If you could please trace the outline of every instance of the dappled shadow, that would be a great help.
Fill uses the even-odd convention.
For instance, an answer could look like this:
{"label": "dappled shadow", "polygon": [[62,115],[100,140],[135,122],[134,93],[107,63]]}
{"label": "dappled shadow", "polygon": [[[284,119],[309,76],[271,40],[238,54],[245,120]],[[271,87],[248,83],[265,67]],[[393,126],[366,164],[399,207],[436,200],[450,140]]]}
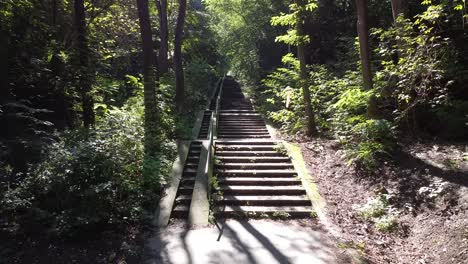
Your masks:
{"label": "dappled shadow", "polygon": [[160,229],[158,228],[153,231],[145,246],[145,264],[173,264],[180,263],[181,256],[173,253],[171,249],[173,241],[172,239],[177,239],[180,243],[179,247],[187,260],[182,263],[190,264],[194,264],[193,254],[187,241],[187,237],[191,229],[189,225],[184,221],[179,221],[177,223],[170,225],[165,229]]}
{"label": "dappled shadow", "polygon": [[213,226],[200,229],[190,229],[186,226],[169,226],[167,230],[155,233],[155,237],[151,238],[148,249],[152,251],[148,255],[149,261],[144,262],[150,264],[186,264],[211,263],[215,264],[242,263],[255,264],[264,263],[268,264],[279,263],[321,263],[325,264],[338,263],[333,246],[319,227],[314,224],[301,225],[296,221],[284,221],[276,222],[268,220],[255,220],[254,222],[231,220],[217,223],[217,228]]}
{"label": "dappled shadow", "polygon": [[436,199],[428,199],[421,195],[421,188],[430,186],[436,182],[446,182],[450,184],[449,190],[444,192],[446,200],[456,200],[457,190],[461,187],[468,187],[468,172],[448,170],[437,167],[420,158],[402,150],[399,150],[392,155],[393,161],[390,167],[393,171],[389,170],[385,167],[378,171],[376,177],[369,177],[368,173],[359,174],[359,179],[364,179],[369,181],[373,184],[385,186],[394,186],[398,195],[392,198],[391,204],[399,208],[404,208],[410,204],[416,209],[423,205],[428,208],[432,208],[436,203]]}
{"label": "dappled shadow", "polygon": [[291,263],[289,259],[273,245],[273,243],[262,234],[250,224],[246,221],[240,221],[241,225],[259,241],[275,258],[278,262],[283,263]]}

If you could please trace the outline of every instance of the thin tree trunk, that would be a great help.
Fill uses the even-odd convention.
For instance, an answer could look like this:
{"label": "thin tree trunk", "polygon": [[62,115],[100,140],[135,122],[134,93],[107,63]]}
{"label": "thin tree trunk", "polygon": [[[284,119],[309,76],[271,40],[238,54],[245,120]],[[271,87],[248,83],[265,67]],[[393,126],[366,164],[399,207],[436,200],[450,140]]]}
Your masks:
{"label": "thin tree trunk", "polygon": [[187,0],[179,0],[179,8],[175,34],[174,45],[174,66],[176,81],[176,104],[178,111],[181,111],[183,106],[185,89],[184,86],[184,76],[182,58],[182,50],[181,52],[183,37],[184,25],[185,21]]}
{"label": "thin tree trunk", "polygon": [[[363,78],[364,90],[370,90],[373,88],[370,56],[369,37],[368,12],[368,4],[367,0],[356,0],[357,18],[357,29],[359,38],[361,63]],[[370,118],[379,118],[379,110],[377,104],[377,98],[373,95],[369,98],[367,110],[367,113]]]}
{"label": "thin tree trunk", "polygon": [[306,132],[307,136],[312,136],[317,134],[317,130],[315,121],[315,117],[312,109],[310,93],[308,83],[308,74],[306,66],[305,43],[304,39],[305,35],[304,25],[305,15],[302,7],[305,7],[305,0],[297,0],[298,6],[301,6],[297,19],[296,27],[297,35],[300,38],[297,49],[298,53],[298,58],[300,62],[300,82],[303,93],[303,97],[305,109],[306,118],[307,122],[307,128]]}
{"label": "thin tree trunk", "polygon": [[169,46],[168,41],[169,43],[168,22],[167,5],[167,0],[155,0],[158,11],[159,19],[159,24],[160,28],[159,31],[161,43],[160,44],[158,58],[158,69],[161,75],[167,73],[169,68],[168,55]]}
{"label": "thin tree trunk", "polygon": [[91,94],[92,85],[91,82],[91,75],[89,59],[89,51],[87,35],[85,13],[84,0],[75,0],[74,4],[75,18],[76,39],[78,54],[79,79],[78,83],[82,102],[83,118],[83,123],[86,128],[93,126],[95,122],[94,107],[94,100]]}
{"label": "thin tree trunk", "polygon": [[373,84],[372,83],[372,79],[370,58],[369,37],[368,12],[367,0],[356,0],[357,16],[358,20],[357,21],[357,29],[359,38],[360,48],[360,55],[361,59],[362,69],[364,88],[368,90],[372,89]]}
{"label": "thin tree trunk", "polygon": [[406,5],[406,0],[391,0],[393,18],[395,22],[396,23],[398,16],[402,15],[406,15],[406,10],[407,12]]}
{"label": "thin tree trunk", "polygon": [[145,116],[145,138],[144,143],[146,156],[155,156],[158,151],[157,130],[158,113],[156,99],[156,93],[158,86],[156,74],[156,67],[154,51],[149,13],[148,6],[148,0],[137,0],[137,5],[140,28],[140,32],[142,41],[143,59],[144,94]]}
{"label": "thin tree trunk", "polygon": [[0,59],[0,74],[0,104],[7,102],[10,98],[11,94],[10,91],[9,78],[8,80],[9,72],[9,68],[8,64],[9,60],[8,52],[9,42],[9,37],[7,31],[3,27],[5,26],[0,24]]}

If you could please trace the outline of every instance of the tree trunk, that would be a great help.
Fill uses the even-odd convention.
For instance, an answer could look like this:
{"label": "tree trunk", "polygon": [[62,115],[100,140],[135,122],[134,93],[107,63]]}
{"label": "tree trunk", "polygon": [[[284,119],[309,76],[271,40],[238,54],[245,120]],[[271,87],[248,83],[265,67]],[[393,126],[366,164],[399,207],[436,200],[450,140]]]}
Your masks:
{"label": "tree trunk", "polygon": [[305,43],[304,39],[305,35],[304,24],[305,16],[304,12],[306,3],[304,0],[297,0],[297,5],[301,7],[297,18],[296,28],[297,34],[299,41],[297,49],[298,53],[298,58],[300,62],[300,82],[303,93],[303,98],[304,102],[307,125],[306,136],[312,136],[317,134],[317,130],[315,121],[315,117],[312,109],[311,102],[310,93],[308,83],[308,74],[306,66]]}
{"label": "tree trunk", "polygon": [[74,4],[75,18],[76,42],[78,54],[78,73],[79,79],[78,84],[82,101],[83,121],[84,126],[87,128],[94,126],[95,121],[94,108],[94,100],[91,94],[92,85],[91,80],[92,74],[90,70],[89,55],[90,51],[89,51],[87,35],[85,13],[84,0],[75,0]]}
{"label": "tree trunk", "polygon": [[371,90],[373,85],[372,83],[371,66],[370,59],[369,36],[368,11],[367,0],[356,0],[357,16],[358,20],[357,21],[357,29],[359,38],[360,50],[360,54],[362,67],[363,81],[365,90]]}
{"label": "tree trunk", "polygon": [[396,24],[397,17],[401,15],[405,16],[407,11],[406,7],[406,0],[391,0],[393,18]]}
{"label": "tree trunk", "polygon": [[167,73],[169,68],[168,57],[169,43],[168,45],[169,39],[168,27],[167,6],[167,0],[155,0],[158,11],[160,30],[159,29],[160,39],[161,43],[160,44],[158,58],[158,70],[161,75]]}
{"label": "tree trunk", "polygon": [[143,59],[144,94],[145,118],[144,124],[145,132],[145,138],[144,143],[146,156],[155,156],[158,151],[157,130],[157,125],[158,113],[156,99],[157,82],[154,50],[148,6],[148,0],[137,0],[137,5],[140,28],[140,32],[142,41]]}
{"label": "tree trunk", "polygon": [[[371,66],[370,56],[369,37],[368,12],[367,0],[356,0],[357,16],[357,29],[359,38],[361,63],[362,69],[364,89],[369,90],[373,89]],[[371,118],[378,118],[379,114],[377,103],[377,98],[372,94],[368,102],[367,114]]]}
{"label": "tree trunk", "polygon": [[187,0],[179,0],[179,8],[176,26],[174,45],[174,66],[176,81],[176,106],[179,113],[182,109],[184,100],[184,76],[182,58],[182,50],[181,52],[183,37],[184,25],[185,21]]}
{"label": "tree trunk", "polygon": [[5,25],[0,24],[0,81],[0,104],[6,103],[10,99],[11,93],[10,94],[9,75],[9,68],[8,64],[9,60],[8,52],[9,42],[9,35],[7,31],[4,27]]}

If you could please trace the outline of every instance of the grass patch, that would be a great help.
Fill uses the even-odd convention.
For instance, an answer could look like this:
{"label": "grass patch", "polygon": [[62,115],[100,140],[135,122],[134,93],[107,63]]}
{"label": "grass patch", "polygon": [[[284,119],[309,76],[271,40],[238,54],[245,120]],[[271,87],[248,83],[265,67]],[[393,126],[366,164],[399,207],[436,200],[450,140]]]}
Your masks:
{"label": "grass patch", "polygon": [[382,232],[393,232],[398,225],[397,219],[393,216],[388,214],[388,209],[389,203],[386,195],[381,194],[369,200],[363,207],[358,209],[357,212],[359,216],[374,223],[376,229]]}
{"label": "grass patch", "polygon": [[392,216],[385,215],[385,216],[378,218],[375,222],[375,226],[379,231],[384,232],[392,232],[397,226],[397,220]]}

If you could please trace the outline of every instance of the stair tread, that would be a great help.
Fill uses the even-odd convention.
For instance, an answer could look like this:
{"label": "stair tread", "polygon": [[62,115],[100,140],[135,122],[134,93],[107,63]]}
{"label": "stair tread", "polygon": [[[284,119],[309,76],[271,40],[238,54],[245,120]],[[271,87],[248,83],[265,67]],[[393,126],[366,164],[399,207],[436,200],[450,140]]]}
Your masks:
{"label": "stair tread", "polygon": [[242,205],[238,206],[234,205],[228,205],[226,206],[222,206],[222,211],[225,212],[240,212],[244,211],[251,212],[300,212],[306,212],[310,213],[314,211],[313,210],[311,206],[256,206]]}
{"label": "stair tread", "polygon": [[218,169],[217,172],[222,173],[253,173],[251,174],[260,173],[270,173],[285,174],[289,174],[293,173],[296,174],[296,171],[294,170],[275,169],[270,169],[252,170],[248,170],[230,169]]}
{"label": "stair tread", "polygon": [[247,185],[221,185],[221,186],[217,188],[222,191],[225,190],[279,190],[277,191],[284,190],[304,190],[304,189],[301,185],[285,186],[267,186]]}
{"label": "stair tread", "polygon": [[179,204],[174,207],[173,212],[176,211],[188,212],[190,210],[190,206],[185,204]]}
{"label": "stair tread", "polygon": [[218,159],[223,160],[241,161],[245,160],[252,161],[273,160],[284,161],[290,161],[290,158],[288,157],[271,157],[247,156],[233,157],[225,156],[221,156],[223,157],[218,157]]}
{"label": "stair tread", "polygon": [[269,201],[274,200],[289,201],[287,200],[301,201],[303,200],[310,201],[307,196],[303,195],[226,195],[225,197],[224,195],[222,200],[227,201]]}
{"label": "stair tread", "polygon": [[237,166],[256,167],[263,167],[276,166],[280,166],[291,167],[293,163],[289,162],[273,163],[266,163],[262,162],[256,163],[234,163],[228,162],[230,163],[223,163],[216,165],[219,166]]}

